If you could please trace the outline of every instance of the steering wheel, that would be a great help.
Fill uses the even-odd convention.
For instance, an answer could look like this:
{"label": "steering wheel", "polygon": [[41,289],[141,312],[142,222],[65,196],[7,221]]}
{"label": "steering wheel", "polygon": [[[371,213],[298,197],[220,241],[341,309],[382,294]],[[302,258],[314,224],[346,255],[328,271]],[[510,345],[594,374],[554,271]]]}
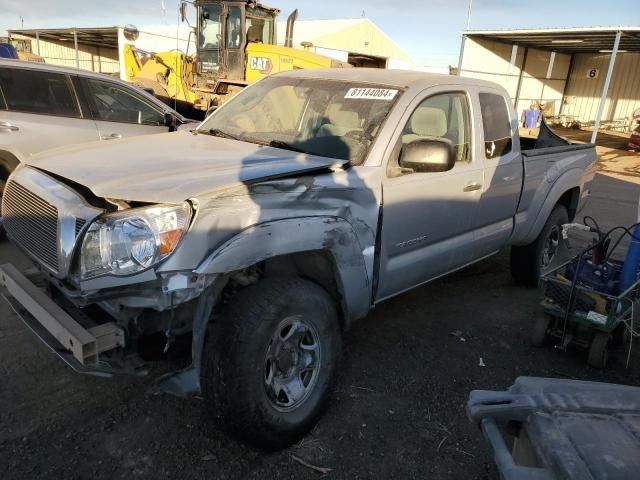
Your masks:
{"label": "steering wheel", "polygon": [[349,137],[351,137],[357,140],[362,141],[370,142],[374,139],[373,138],[365,132],[360,130],[351,130],[347,132],[342,136]]}

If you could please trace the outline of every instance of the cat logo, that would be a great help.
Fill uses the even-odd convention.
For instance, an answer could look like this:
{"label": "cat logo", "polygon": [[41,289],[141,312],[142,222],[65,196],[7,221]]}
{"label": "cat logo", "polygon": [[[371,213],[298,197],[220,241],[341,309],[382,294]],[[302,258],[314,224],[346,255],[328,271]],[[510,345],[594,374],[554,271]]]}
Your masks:
{"label": "cat logo", "polygon": [[269,75],[272,71],[273,67],[272,63],[270,59],[265,57],[252,57],[250,61],[250,68],[253,70],[258,70],[261,74],[265,75]]}

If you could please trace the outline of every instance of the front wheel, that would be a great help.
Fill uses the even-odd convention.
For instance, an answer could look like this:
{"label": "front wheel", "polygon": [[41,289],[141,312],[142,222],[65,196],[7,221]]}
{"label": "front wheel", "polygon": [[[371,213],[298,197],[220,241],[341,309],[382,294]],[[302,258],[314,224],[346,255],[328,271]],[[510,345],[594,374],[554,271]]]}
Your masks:
{"label": "front wheel", "polygon": [[253,446],[271,450],[283,448],[297,441],[316,423],[328,398],[341,348],[341,333],[337,314],[333,299],[318,285],[302,279],[275,278],[262,280],[238,293],[224,311],[216,335],[207,339],[202,375],[202,385],[212,411],[227,433]]}

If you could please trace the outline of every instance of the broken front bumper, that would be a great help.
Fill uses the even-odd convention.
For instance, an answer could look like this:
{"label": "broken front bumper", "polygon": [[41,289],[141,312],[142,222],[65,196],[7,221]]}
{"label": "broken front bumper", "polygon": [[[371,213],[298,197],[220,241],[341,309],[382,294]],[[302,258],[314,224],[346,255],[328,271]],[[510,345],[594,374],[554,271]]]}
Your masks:
{"label": "broken front bumper", "polygon": [[44,343],[77,372],[106,376],[120,370],[111,369],[109,364],[101,361],[100,355],[125,345],[124,331],[113,322],[99,324],[86,328],[79,323],[66,311],[11,264],[0,265],[0,284],[3,296],[17,315]]}

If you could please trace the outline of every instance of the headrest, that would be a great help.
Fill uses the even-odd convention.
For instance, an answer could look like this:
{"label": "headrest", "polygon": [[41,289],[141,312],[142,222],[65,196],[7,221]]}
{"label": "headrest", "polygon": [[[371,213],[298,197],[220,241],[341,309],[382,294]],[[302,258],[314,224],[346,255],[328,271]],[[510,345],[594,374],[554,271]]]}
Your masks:
{"label": "headrest", "polygon": [[428,107],[418,107],[412,115],[410,123],[410,127],[413,133],[421,136],[442,137],[447,133],[447,120],[444,111],[438,108]]}
{"label": "headrest", "polygon": [[359,115],[355,112],[351,111],[337,110],[329,112],[329,119],[331,124],[342,127],[357,128],[361,127]]}

